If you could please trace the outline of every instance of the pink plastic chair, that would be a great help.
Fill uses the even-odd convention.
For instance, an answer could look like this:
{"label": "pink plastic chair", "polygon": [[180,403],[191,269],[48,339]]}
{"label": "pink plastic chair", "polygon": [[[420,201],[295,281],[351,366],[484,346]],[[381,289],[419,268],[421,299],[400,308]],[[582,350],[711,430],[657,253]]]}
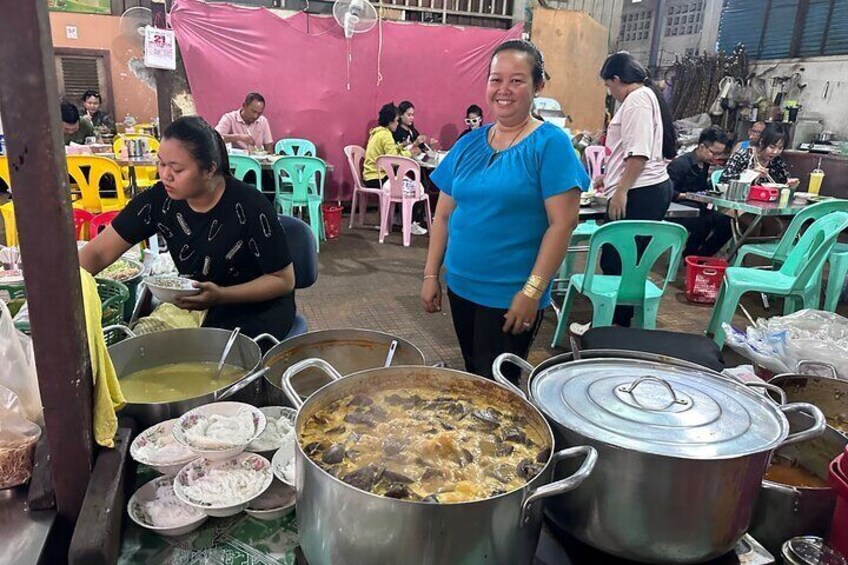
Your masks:
{"label": "pink plastic chair", "polygon": [[368,195],[382,196],[382,188],[371,188],[364,186],[361,176],[362,168],[365,156],[365,149],[359,146],[354,145],[350,145],[343,148],[350,168],[354,183],[354,190],[351,205],[350,221],[349,228],[353,228],[357,205],[359,203],[359,218],[358,225],[364,225],[365,215],[367,208]]}
{"label": "pink plastic chair", "polygon": [[72,211],[75,231],[75,235],[78,241],[89,240],[88,229],[89,225],[94,216],[95,215],[83,209],[73,208]]}
{"label": "pink plastic chair", "polygon": [[[421,173],[419,163],[413,159],[405,157],[383,156],[377,159],[376,163],[378,170],[386,174],[390,190],[382,193],[381,214],[381,225],[379,242],[383,243],[385,237],[389,232],[395,204],[402,204],[403,245],[409,247],[411,240],[412,208],[414,204],[420,201],[425,202],[427,226],[428,230],[431,229],[431,210],[428,196],[424,191],[421,181]],[[411,195],[405,195],[403,188],[406,177],[415,183],[415,192]]]}
{"label": "pink plastic chair", "polygon": [[599,146],[590,146],[585,148],[584,153],[588,166],[590,177],[592,180],[603,173],[603,166],[607,158],[606,147],[598,145]]}

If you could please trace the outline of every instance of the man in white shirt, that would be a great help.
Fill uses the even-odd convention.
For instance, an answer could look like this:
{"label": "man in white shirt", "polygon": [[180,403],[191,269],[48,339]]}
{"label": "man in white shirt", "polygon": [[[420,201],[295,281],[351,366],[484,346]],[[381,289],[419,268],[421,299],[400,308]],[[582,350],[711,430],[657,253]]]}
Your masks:
{"label": "man in white shirt", "polygon": [[274,151],[274,143],[269,123],[263,115],[265,108],[265,99],[260,93],[252,92],[247,95],[241,108],[224,114],[219,121],[215,128],[221,135],[226,143],[230,143],[235,147],[240,149],[261,148],[270,153]]}

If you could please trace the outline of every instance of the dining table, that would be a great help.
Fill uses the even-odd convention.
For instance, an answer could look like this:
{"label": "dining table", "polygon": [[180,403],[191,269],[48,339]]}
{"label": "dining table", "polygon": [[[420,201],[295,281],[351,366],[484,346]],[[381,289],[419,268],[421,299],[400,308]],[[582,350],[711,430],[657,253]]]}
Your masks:
{"label": "dining table", "polygon": [[[690,201],[707,205],[724,212],[731,218],[732,238],[727,253],[727,259],[730,263],[741,246],[748,242],[766,217],[792,217],[809,205],[808,200],[794,199],[784,206],[777,201],[770,202],[749,200],[744,201],[730,200],[724,194],[699,192],[701,193],[687,193],[684,198]],[[749,214],[753,216],[747,227],[741,227],[739,219],[742,214]],[[779,239],[779,235],[770,239]]]}

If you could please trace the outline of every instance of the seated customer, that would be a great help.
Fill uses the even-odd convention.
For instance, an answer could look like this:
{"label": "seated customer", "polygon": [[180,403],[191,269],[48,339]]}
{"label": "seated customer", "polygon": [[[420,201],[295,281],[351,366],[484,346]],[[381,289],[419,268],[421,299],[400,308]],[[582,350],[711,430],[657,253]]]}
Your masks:
{"label": "seated customer", "polygon": [[480,127],[482,123],[482,109],[477,105],[470,105],[466,111],[465,121],[467,128],[462,132],[460,134],[457,140],[462,138],[463,136]]}
{"label": "seated customer", "polygon": [[394,140],[407,150],[411,150],[415,146],[423,152],[433,148],[439,142],[434,138],[429,138],[417,130],[414,124],[415,116],[415,106],[409,101],[402,101],[398,106],[399,122],[398,126],[393,132]]}
{"label": "seated customer", "polygon": [[734,145],[731,153],[735,153],[740,149],[747,149],[752,145],[756,147],[758,143],[759,139],[766,127],[766,123],[761,121],[753,122],[748,130],[748,139],[741,141]]}
{"label": "seated customer", "polygon": [[752,180],[752,184],[757,184],[763,182],[786,183],[793,186],[799,184],[799,179],[789,177],[788,165],[781,155],[784,149],[788,138],[787,134],[781,127],[771,126],[765,129],[759,138],[756,146],[750,146],[746,149],[740,149],[731,155],[720,178],[720,182],[726,183],[732,180],[738,180],[744,174],[746,180]]}
{"label": "seated customer", "polygon": [[88,120],[96,128],[100,128],[101,132],[115,133],[115,128],[114,123],[110,115],[101,109],[102,103],[102,97],[97,91],[91,90],[87,90],[82,97],[84,108],[83,119]]}
{"label": "seated customer", "polygon": [[[420,152],[419,147],[413,146],[410,151],[403,148],[395,140],[392,134],[397,130],[400,119],[398,109],[393,103],[387,103],[380,109],[378,117],[378,126],[369,131],[369,137],[366,148],[363,166],[363,184],[370,188],[378,188],[382,187],[385,174],[377,168],[376,161],[380,156],[391,155],[409,157]],[[413,208],[413,222],[410,231],[415,235],[422,235],[428,232],[421,224],[423,207],[422,203],[417,203]]]}
{"label": "seated customer", "polygon": [[71,144],[72,142],[81,145],[85,144],[86,138],[95,136],[94,127],[88,120],[81,120],[79,110],[75,105],[68,102],[62,102],[61,107],[61,117],[63,124],[64,143],[66,146]]}
{"label": "seated customer", "polygon": [[[709,188],[708,181],[709,165],[711,161],[724,153],[729,143],[729,138],[723,130],[715,125],[702,130],[698,144],[694,150],[677,157],[668,165],[667,170],[673,185],[673,200],[685,199],[687,193],[704,192]],[[702,205],[699,216],[694,218],[681,218],[672,220],[688,229],[689,235],[683,255],[713,256],[730,240],[732,235],[730,218],[722,213],[708,209]]]}
{"label": "seated customer", "polygon": [[240,108],[224,114],[215,127],[226,143],[231,143],[235,148],[247,150],[251,148],[261,148],[271,154],[274,150],[274,143],[268,119],[263,116],[265,109],[265,98],[260,94],[252,91],[246,97],[244,102]]}

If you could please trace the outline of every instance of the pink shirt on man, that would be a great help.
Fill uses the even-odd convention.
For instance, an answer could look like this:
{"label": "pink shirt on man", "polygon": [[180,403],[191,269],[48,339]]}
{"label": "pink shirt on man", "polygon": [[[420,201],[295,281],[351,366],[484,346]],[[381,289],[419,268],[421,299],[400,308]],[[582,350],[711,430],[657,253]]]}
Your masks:
{"label": "pink shirt on man", "polygon": [[[269,123],[265,116],[261,116],[254,122],[248,125],[241,117],[240,109],[226,113],[222,116],[215,128],[220,134],[225,135],[248,134],[253,138],[256,146],[262,146],[274,143]],[[240,149],[248,149],[249,144],[239,141],[234,141],[233,146]]]}
{"label": "pink shirt on man", "polygon": [[604,181],[604,194],[610,196],[621,181],[625,167],[625,160],[632,156],[647,157],[645,167],[633,185],[632,189],[658,184],[669,178],[666,167],[666,161],[662,154],[663,138],[663,126],[658,102],[655,93],[649,88],[643,86],[631,92],[625,99],[609,124],[606,141],[606,146],[609,153]]}

